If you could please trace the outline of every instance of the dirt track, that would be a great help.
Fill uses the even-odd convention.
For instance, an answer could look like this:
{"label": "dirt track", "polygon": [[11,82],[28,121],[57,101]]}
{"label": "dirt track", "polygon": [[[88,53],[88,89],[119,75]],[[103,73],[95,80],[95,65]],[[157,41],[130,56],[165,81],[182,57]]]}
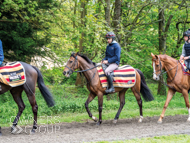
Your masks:
{"label": "dirt track", "polygon": [[73,142],[81,142],[100,141],[107,140],[105,141],[123,140],[136,138],[149,137],[165,135],[178,134],[190,134],[190,122],[186,122],[187,118],[187,115],[178,115],[172,116],[165,117],[162,124],[157,124],[158,117],[148,117],[144,118],[142,123],[138,123],[138,119],[121,119],[115,124],[112,123],[112,120],[102,122],[104,123],[100,126],[96,126],[94,122],[82,123],[62,123],[53,125],[53,131],[51,125],[48,126],[48,133],[46,127],[40,127],[41,133],[38,132],[33,135],[29,135],[28,127],[25,131],[23,131],[19,134],[10,134],[10,128],[2,128],[3,136],[0,137],[0,143],[5,143],[9,142],[13,143],[24,143],[29,142],[34,143],[51,142],[55,143],[56,142],[66,142],[64,143]]}

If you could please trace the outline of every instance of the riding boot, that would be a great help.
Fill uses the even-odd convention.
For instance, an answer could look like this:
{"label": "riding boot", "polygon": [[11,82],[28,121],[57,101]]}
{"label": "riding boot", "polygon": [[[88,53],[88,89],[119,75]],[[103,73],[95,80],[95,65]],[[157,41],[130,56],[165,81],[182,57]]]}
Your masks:
{"label": "riding boot", "polygon": [[110,93],[115,92],[114,86],[113,85],[113,81],[111,75],[107,75],[107,77],[109,88],[106,90],[105,91],[106,93]]}

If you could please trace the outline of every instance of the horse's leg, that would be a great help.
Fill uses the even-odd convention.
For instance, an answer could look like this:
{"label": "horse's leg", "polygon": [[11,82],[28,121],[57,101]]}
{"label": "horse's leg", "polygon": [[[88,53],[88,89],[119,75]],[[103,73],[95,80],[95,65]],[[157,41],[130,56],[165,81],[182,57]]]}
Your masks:
{"label": "horse's leg", "polygon": [[126,89],[124,89],[119,92],[120,106],[116,115],[114,119],[113,123],[117,123],[117,121],[119,118],[119,116],[125,104],[125,94],[128,89],[127,87]]}
{"label": "horse's leg", "polygon": [[12,95],[14,100],[17,104],[18,106],[18,110],[19,110],[17,115],[14,120],[13,123],[11,130],[12,133],[16,132],[14,131],[15,127],[17,124],[24,109],[25,109],[25,105],[22,99],[22,96],[21,96],[23,89],[23,87],[15,87],[16,88],[12,88],[10,91]]}
{"label": "horse's leg", "polygon": [[188,110],[189,116],[187,120],[189,123],[190,119],[190,114],[189,101],[188,91],[186,90],[185,89],[183,93],[182,91],[183,94],[186,105],[186,106]]}
{"label": "horse's leg", "polygon": [[161,115],[158,121],[158,123],[162,123],[162,120],[164,116],[166,109],[173,96],[173,94],[176,92],[171,89],[169,89],[167,94],[167,98],[165,104]]}
{"label": "horse's leg", "polygon": [[87,101],[85,103],[85,107],[88,114],[90,118],[91,118],[96,122],[97,122],[97,118],[93,116],[89,109],[88,104],[96,97],[92,94],[89,94]]}
{"label": "horse's leg", "polygon": [[[12,87],[4,84],[0,82],[0,95],[6,92],[12,88]],[[1,127],[0,125],[0,136],[2,136]]]}
{"label": "horse's leg", "polygon": [[140,87],[139,89],[136,85],[132,88],[131,88],[134,95],[136,99],[139,106],[140,113],[140,117],[138,121],[138,122],[142,122],[143,118],[142,105],[142,101],[140,93]]}
{"label": "horse's leg", "polygon": [[139,106],[140,113],[140,117],[138,121],[138,122],[142,122],[143,118],[142,105],[142,101],[140,93],[141,85],[141,77],[139,73],[137,71],[136,78],[136,83],[135,84],[131,89],[136,99]]}
{"label": "horse's leg", "polygon": [[24,89],[26,93],[29,100],[30,104],[32,107],[33,115],[34,115],[33,130],[32,128],[31,133],[35,133],[35,131],[37,128],[37,116],[38,108],[35,97],[35,84],[33,80],[33,82],[28,79],[28,84],[27,82],[28,86],[27,87],[25,83],[24,88]]}
{"label": "horse's leg", "polygon": [[98,95],[98,102],[99,116],[99,120],[97,124],[98,125],[100,125],[102,122],[102,113],[103,99],[103,95],[104,94],[100,93]]}

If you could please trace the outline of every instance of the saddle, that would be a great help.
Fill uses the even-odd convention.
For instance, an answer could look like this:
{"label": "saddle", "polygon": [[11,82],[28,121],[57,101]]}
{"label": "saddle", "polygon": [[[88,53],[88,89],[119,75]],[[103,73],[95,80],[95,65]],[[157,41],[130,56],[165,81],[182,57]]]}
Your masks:
{"label": "saddle", "polygon": [[[134,86],[136,81],[136,73],[134,68],[128,65],[123,65],[125,66],[118,67],[117,69],[110,73],[113,78],[113,85],[114,87],[118,87],[129,88]],[[108,86],[107,79],[107,78],[103,70],[102,66],[98,66],[100,67],[97,67],[97,69],[102,87],[106,87]]]}
{"label": "saddle", "polygon": [[0,82],[2,83],[10,86],[13,87],[19,86],[24,84],[26,81],[25,71],[24,68],[20,62],[10,62],[5,65],[1,67],[0,68]]}
{"label": "saddle", "polygon": [[187,72],[187,68],[184,61],[182,61],[180,62],[182,67],[183,73],[184,74],[189,75],[190,77],[190,71],[188,70]]}

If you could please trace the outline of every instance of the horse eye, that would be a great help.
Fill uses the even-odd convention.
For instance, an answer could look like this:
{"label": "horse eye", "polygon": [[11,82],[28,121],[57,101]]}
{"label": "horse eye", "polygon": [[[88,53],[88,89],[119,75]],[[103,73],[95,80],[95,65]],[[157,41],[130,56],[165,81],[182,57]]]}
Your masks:
{"label": "horse eye", "polygon": [[73,61],[70,61],[71,64]]}
{"label": "horse eye", "polygon": [[159,65],[157,65],[155,66],[159,67]]}

